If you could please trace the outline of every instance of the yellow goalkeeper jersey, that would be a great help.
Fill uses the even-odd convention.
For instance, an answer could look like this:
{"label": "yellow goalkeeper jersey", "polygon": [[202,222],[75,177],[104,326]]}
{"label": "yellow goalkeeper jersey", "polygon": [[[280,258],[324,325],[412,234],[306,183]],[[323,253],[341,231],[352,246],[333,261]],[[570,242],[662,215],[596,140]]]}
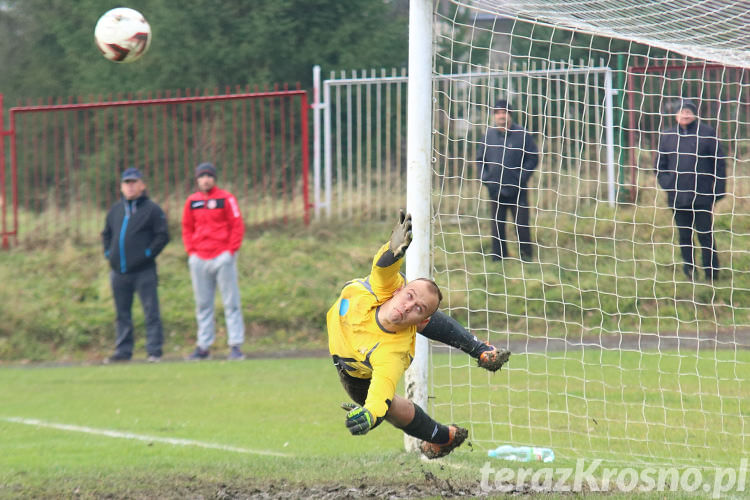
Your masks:
{"label": "yellow goalkeeper jersey", "polygon": [[390,246],[385,243],[374,257],[371,272],[367,278],[355,280],[346,284],[340,296],[327,313],[327,324],[330,352],[352,377],[371,379],[365,406],[375,417],[383,417],[393,399],[398,381],[411,363],[415,350],[416,325],[396,332],[387,331],[378,322],[376,314],[380,306],[390,298],[406,282],[399,272],[404,259],[399,259],[387,267],[380,267],[376,264]]}

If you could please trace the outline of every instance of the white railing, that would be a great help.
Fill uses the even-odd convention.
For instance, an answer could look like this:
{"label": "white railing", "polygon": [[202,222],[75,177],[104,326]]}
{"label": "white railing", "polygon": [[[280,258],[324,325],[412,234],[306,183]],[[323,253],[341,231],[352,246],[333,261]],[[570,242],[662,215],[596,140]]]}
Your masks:
{"label": "white railing", "polygon": [[[476,175],[466,179],[467,163],[473,163],[475,149],[491,119],[491,105],[497,96],[510,97],[520,112],[513,115],[524,127],[535,133],[541,153],[539,172],[532,180],[532,187],[559,186],[561,193],[566,194],[566,181],[574,194],[581,184],[571,180],[577,177],[589,180],[590,192],[577,193],[583,198],[615,204],[616,194],[614,116],[612,70],[605,66],[584,66],[582,62],[575,67],[564,66],[512,68],[506,71],[479,72],[461,71],[433,75],[433,98],[436,103],[450,95],[453,106],[439,105],[436,109],[451,109],[450,116],[433,116],[433,150],[441,159],[442,165],[433,165],[440,173],[449,172],[441,189],[449,189],[460,182],[476,181]],[[384,218],[396,205],[388,200],[404,200],[406,193],[406,106],[408,78],[403,70],[353,71],[349,77],[343,72],[321,82],[320,67],[314,68],[314,141],[313,182],[315,215],[364,218]],[[464,144],[456,145],[457,127]],[[535,202],[542,207],[546,200],[541,197]],[[478,86],[477,80],[486,82]]]}

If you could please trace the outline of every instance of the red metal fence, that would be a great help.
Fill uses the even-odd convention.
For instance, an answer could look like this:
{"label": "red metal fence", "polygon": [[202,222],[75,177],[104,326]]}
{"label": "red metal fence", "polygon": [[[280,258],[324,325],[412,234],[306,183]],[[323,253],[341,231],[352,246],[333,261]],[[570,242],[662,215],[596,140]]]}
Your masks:
{"label": "red metal fence", "polygon": [[[85,241],[97,238],[103,224],[103,215],[119,196],[119,175],[130,165],[142,168],[150,197],[163,207],[172,222],[179,220],[185,198],[195,188],[193,174],[196,165],[204,161],[214,162],[218,170],[218,185],[236,194],[247,225],[264,225],[298,219],[308,222],[310,207],[308,189],[309,167],[307,93],[301,90],[277,90],[269,91],[245,91],[192,95],[190,91],[121,97],[39,102],[11,108],[9,114],[10,130],[5,130],[1,95],[0,102],[0,192],[3,247],[18,238],[44,239],[65,232]],[[6,148],[5,137],[9,137],[10,148]]]}

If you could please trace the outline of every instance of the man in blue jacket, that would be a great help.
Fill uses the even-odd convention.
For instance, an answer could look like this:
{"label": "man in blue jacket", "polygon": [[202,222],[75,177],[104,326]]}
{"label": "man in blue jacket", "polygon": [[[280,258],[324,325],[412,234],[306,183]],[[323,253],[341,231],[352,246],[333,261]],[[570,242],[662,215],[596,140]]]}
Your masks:
{"label": "man in blue jacket", "polygon": [[697,107],[691,99],[682,99],[677,102],[675,118],[677,124],[661,132],[655,166],[658,184],[666,191],[669,205],[673,210],[675,223],[679,234],[679,241],[683,262],[683,272],[690,280],[694,280],[694,264],[693,229],[697,234],[697,238],[702,248],[702,263],[707,281],[713,281],[719,278],[719,261],[712,233],[712,213],[714,203],[725,196],[726,184],[726,159],[715,129],[697,120]]}
{"label": "man in blue jacket", "polygon": [[121,182],[122,199],[112,206],[107,215],[102,237],[104,252],[111,266],[110,278],[117,316],[116,326],[117,334],[114,354],[108,358],[107,362],[129,361],[132,356],[134,343],[131,313],[134,293],[138,293],[143,309],[146,323],[148,362],[158,362],[162,355],[163,336],[157,289],[156,258],[169,241],[168,228],[165,214],[159,206],[148,198],[142,174],[138,169],[131,167],[123,172]]}
{"label": "man in blue jacket", "polygon": [[533,260],[533,245],[530,232],[528,195],[527,184],[538,164],[538,148],[531,135],[520,125],[513,123],[511,115],[512,110],[507,100],[501,99],[495,103],[494,114],[494,127],[488,127],[484,141],[478,146],[476,159],[480,166],[482,182],[486,185],[489,193],[492,234],[492,259],[499,260],[508,256],[505,226],[506,215],[509,210],[514,218],[520,247],[520,256],[523,261]]}

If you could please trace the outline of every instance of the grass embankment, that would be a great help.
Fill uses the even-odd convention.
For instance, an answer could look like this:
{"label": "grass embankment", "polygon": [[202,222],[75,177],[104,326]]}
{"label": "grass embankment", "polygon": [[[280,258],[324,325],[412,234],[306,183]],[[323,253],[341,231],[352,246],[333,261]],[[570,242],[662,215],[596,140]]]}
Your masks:
{"label": "grass embankment", "polygon": [[452,291],[443,305],[475,331],[492,338],[503,337],[506,332],[542,338],[557,337],[578,339],[602,335],[679,334],[750,328],[750,222],[745,207],[724,202],[716,210],[714,233],[720,261],[720,279],[713,282],[706,279],[701,264],[700,247],[695,248],[696,281],[689,281],[683,273],[681,256],[671,210],[653,205],[609,207],[605,204],[574,208],[570,211],[534,210],[531,222],[539,256],[533,263],[522,263],[518,258],[518,245],[514,242],[509,245],[512,258],[495,263],[482,254],[490,252],[489,221],[470,217],[447,217],[436,233],[435,250],[435,279]]}
{"label": "grass embankment", "polygon": [[[440,216],[435,227],[435,278],[445,291],[443,306],[482,337],[502,342],[507,332],[524,336],[577,338],[601,335],[707,332],[750,326],[750,222],[741,206],[723,202],[714,222],[722,267],[720,280],[712,284],[701,278],[689,283],[681,272],[681,262],[670,210],[648,206],[581,206],[572,212],[533,210],[533,234],[538,243],[538,259],[523,265],[516,257],[497,263],[482,253],[490,251],[489,222],[486,218]],[[247,330],[246,350],[269,352],[326,348],[325,314],[344,282],[368,273],[371,257],[390,232],[392,222],[356,222],[333,220],[249,231],[239,256],[240,285]],[[11,251],[0,254],[0,360],[95,360],[110,353],[114,337],[114,313],[107,268],[99,246],[89,236],[85,243],[62,228],[57,232],[49,230],[44,240],[29,233]],[[194,300],[178,225],[172,226],[172,241],[158,259],[166,357],[179,357],[187,353],[195,342]],[[143,356],[143,316],[137,303],[134,307],[138,356]],[[225,334],[220,302],[217,296],[217,351],[224,349]],[[104,217],[91,213],[92,227]],[[511,243],[512,254],[517,256],[516,244]]]}
{"label": "grass embankment", "polygon": [[[390,224],[372,223],[365,225],[339,223],[329,226],[322,224],[304,227],[294,225],[249,233],[239,254],[239,282],[246,325],[246,350],[274,352],[326,348],[325,315],[343,283],[357,276],[365,275],[374,252],[389,233]],[[0,317],[0,360],[93,360],[109,354],[114,343],[114,309],[108,275],[108,266],[98,244],[76,243],[72,238],[62,238],[20,245],[0,255]],[[178,227],[171,227],[172,240],[158,259],[160,301],[165,335],[165,357],[177,357],[187,353],[195,343],[194,300],[187,263]],[[133,309],[136,332],[136,357],[145,357],[143,316],[137,299]],[[220,354],[226,348],[226,335],[220,298],[217,293],[217,350]]]}

